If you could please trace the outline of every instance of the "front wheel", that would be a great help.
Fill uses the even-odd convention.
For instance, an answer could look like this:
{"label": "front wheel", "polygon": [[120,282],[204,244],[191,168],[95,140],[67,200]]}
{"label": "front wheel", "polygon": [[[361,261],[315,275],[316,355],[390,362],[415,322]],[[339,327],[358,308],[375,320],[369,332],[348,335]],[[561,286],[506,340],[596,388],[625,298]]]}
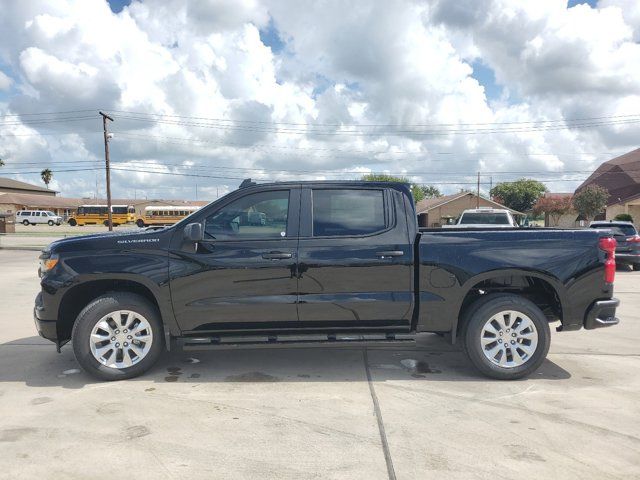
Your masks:
{"label": "front wheel", "polygon": [[136,221],[136,225],[140,228],[144,228],[145,226],[145,224],[143,220],[142,219],[139,219]]}
{"label": "front wheel", "polygon": [[29,221],[25,219],[25,221],[24,219],[22,223],[24,226],[28,226],[29,225]]}
{"label": "front wheel", "polygon": [[54,221],[50,220],[47,222],[49,226],[53,226],[54,225]]}
{"label": "front wheel", "polygon": [[68,224],[73,227],[77,226],[77,222],[74,218],[70,218],[72,219],[69,219]]}
{"label": "front wheel", "polygon": [[83,369],[93,376],[103,380],[116,380],[132,378],[142,374],[154,365],[161,353],[164,343],[163,329],[158,309],[145,298],[135,294],[120,292],[113,292],[97,298],[84,308],[78,316],[73,328],[72,336],[74,355]]}
{"label": "front wheel", "polygon": [[550,344],[550,331],[547,319],[541,310],[529,300],[518,295],[506,294],[495,294],[482,298],[470,307],[463,333],[464,350],[475,367],[482,373],[490,377],[503,380],[517,379],[529,375],[539,367],[546,357]]}

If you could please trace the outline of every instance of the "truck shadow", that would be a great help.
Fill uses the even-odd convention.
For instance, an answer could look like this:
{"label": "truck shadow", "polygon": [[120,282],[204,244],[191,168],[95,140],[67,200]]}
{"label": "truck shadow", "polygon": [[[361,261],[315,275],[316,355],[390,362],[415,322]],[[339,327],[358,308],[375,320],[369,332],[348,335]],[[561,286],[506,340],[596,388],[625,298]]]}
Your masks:
{"label": "truck shadow", "polygon": [[[397,381],[456,382],[495,382],[478,373],[471,365],[463,353],[434,335],[418,347],[383,347],[297,348],[293,347],[199,351],[174,351],[165,353],[154,367],[144,375],[127,381],[132,382],[167,384],[184,383],[192,386],[205,383],[221,383],[250,384],[275,382],[367,382],[367,374],[374,382]],[[80,389],[90,384],[102,383],[80,370],[70,346],[63,347],[61,354],[57,354],[50,343],[42,344],[37,336],[0,344],[0,382],[17,382],[34,387],[57,387]],[[571,374],[550,360],[546,360],[541,367],[528,378],[520,381],[563,380],[571,379]]]}

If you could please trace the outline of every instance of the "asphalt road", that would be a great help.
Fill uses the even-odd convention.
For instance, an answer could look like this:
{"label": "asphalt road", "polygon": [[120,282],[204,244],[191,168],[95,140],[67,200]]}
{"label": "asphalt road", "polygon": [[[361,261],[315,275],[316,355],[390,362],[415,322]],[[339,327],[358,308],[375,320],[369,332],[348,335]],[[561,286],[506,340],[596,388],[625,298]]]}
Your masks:
{"label": "asphalt road", "polygon": [[631,479],[640,477],[640,272],[617,272],[616,294],[622,301],[620,326],[598,331],[554,333],[548,361],[529,379],[512,382],[491,381],[478,375],[461,354],[435,335],[426,336],[419,349],[295,349],[226,351],[189,354],[174,352],[166,355],[152,371],[140,379],[100,384],[79,370],[69,345],[58,355],[53,345],[36,336],[30,311],[38,288],[36,252],[0,250],[0,479],[78,479],[97,478],[212,479],[216,478],[305,479],[309,478],[388,479]]}

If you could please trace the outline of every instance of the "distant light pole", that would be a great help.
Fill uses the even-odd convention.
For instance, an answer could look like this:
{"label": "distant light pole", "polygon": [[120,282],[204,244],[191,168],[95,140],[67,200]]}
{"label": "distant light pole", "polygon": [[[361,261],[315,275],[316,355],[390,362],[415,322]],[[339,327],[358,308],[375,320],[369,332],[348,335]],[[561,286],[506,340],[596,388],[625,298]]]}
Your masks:
{"label": "distant light pole", "polygon": [[103,121],[103,129],[105,152],[105,160],[106,182],[106,186],[108,218],[108,227],[109,231],[113,231],[112,209],[111,198],[110,173],[109,143],[109,140],[111,137],[107,129],[107,120],[114,121],[112,117],[100,111],[99,113],[102,117]]}

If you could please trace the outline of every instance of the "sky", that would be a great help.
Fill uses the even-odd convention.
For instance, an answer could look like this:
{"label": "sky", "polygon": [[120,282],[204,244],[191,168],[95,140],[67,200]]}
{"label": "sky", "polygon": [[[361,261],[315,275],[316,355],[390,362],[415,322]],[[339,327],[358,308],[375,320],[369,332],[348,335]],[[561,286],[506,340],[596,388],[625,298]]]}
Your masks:
{"label": "sky", "polygon": [[553,192],[571,192],[602,162],[640,146],[640,3],[635,0],[545,1],[525,2],[517,0],[343,1],[303,2],[291,0],[32,0],[28,2],[1,0],[0,32],[0,143],[0,175],[42,185],[39,172],[46,167],[54,171],[51,186],[63,196],[104,197],[104,144],[100,111],[109,113],[113,197],[212,200],[236,188],[245,177],[260,181],[328,179],[357,179],[368,172],[401,175],[416,183],[434,185],[446,194],[474,188],[479,171],[483,194],[493,185],[525,177],[539,179]]}

